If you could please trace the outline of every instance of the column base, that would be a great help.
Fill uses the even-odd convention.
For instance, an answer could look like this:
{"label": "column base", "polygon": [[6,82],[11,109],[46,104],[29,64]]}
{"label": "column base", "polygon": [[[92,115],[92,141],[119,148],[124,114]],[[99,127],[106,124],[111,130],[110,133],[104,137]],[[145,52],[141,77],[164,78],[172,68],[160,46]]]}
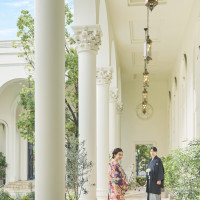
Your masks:
{"label": "column base", "polygon": [[107,189],[103,189],[97,188],[97,200],[107,200],[108,198],[108,190]]}

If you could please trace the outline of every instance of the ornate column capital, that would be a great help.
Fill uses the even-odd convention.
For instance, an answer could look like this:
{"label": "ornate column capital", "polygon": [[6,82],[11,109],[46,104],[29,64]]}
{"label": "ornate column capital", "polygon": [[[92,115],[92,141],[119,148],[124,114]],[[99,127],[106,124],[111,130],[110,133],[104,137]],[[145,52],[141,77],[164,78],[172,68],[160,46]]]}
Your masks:
{"label": "ornate column capital", "polygon": [[96,73],[97,86],[98,85],[102,85],[107,84],[109,85],[111,81],[112,77],[112,68],[110,67],[100,67],[102,68],[97,68]]}
{"label": "ornate column capital", "polygon": [[118,88],[110,88],[110,102],[112,103],[113,102],[117,102],[118,96]]}
{"label": "ornate column capital", "polygon": [[101,46],[101,39],[102,33],[99,25],[94,25],[92,26],[72,26],[72,30],[74,31],[74,35],[73,37],[75,41],[76,42],[75,47],[77,50],[79,52],[91,50],[97,52],[99,49],[100,44]]}
{"label": "ornate column capital", "polygon": [[117,112],[120,113],[123,111],[124,106],[122,102],[118,99],[116,109],[117,107]]}

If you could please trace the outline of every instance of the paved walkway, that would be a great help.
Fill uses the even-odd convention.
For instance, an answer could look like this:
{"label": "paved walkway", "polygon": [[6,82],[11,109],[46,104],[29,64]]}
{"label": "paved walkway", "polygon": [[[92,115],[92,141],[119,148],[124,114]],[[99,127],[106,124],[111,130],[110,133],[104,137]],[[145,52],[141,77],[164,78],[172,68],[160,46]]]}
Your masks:
{"label": "paved walkway", "polygon": [[[126,200],[147,200],[147,195],[144,189],[143,189],[139,191],[132,191],[128,192],[126,196]],[[169,200],[169,198],[164,198],[164,192],[162,195],[162,200]]]}

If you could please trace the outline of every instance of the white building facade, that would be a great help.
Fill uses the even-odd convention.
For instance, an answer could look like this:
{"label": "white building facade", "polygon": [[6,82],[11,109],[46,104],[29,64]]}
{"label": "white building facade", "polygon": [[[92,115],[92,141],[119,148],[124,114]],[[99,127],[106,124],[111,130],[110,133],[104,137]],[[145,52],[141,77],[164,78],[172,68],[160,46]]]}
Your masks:
{"label": "white building facade", "polygon": [[18,49],[13,48],[13,41],[0,41],[0,103],[0,150],[6,157],[8,165],[6,172],[7,174],[6,179],[6,183],[13,182],[20,180],[28,180],[28,145],[27,141],[22,138],[19,133],[16,123],[19,118],[19,116],[21,109],[18,104],[19,98],[19,93],[22,86],[25,82],[27,76],[25,72],[25,64],[24,60],[19,58],[18,56],[21,51]]}
{"label": "white building facade", "polygon": [[[96,163],[89,181],[97,185],[89,188],[89,194],[80,198],[86,200],[107,200],[107,173],[109,154],[115,147],[121,147],[125,153],[122,163],[127,173],[130,165],[136,162],[135,148],[137,144],[151,144],[157,146],[160,157],[168,154],[170,150],[179,147],[184,147],[191,140],[200,138],[200,2],[196,0],[184,0],[180,3],[172,0],[162,0],[150,15],[150,31],[153,42],[153,60],[149,67],[150,79],[149,96],[148,100],[153,110],[152,116],[147,120],[140,119],[137,114],[137,106],[142,103],[143,65],[143,55],[144,29],[146,25],[146,9],[140,0],[121,1],[117,0],[74,0],[74,24],[72,28],[74,32],[79,59],[79,132],[81,140],[86,140],[86,148],[88,152],[88,159]],[[28,179],[27,142],[20,137],[16,127],[16,123],[20,109],[17,105],[20,88],[19,82],[23,82],[27,76],[24,70],[24,61],[17,57],[18,50],[11,48],[12,42],[8,41],[0,41],[0,48],[0,101],[0,149],[6,156],[8,165],[6,182],[10,182]],[[37,133],[42,129],[46,134],[48,123],[52,120],[46,112],[41,116],[37,118],[41,109],[40,101],[44,101],[40,95],[42,90],[54,88],[51,95],[55,95],[57,87],[62,85],[62,83],[53,82],[52,88],[40,80],[50,80],[55,74],[56,66],[48,68],[48,76],[41,70],[36,71],[36,83],[38,80],[38,90],[36,85],[36,120],[49,119],[43,124],[37,123],[36,128],[36,146],[43,154],[36,153],[36,200],[42,200],[46,199],[53,200],[56,195],[60,194],[60,200],[65,197],[61,194],[64,190],[62,175],[63,171],[63,160],[61,159],[46,172],[47,164],[41,165],[46,162],[47,149],[55,155],[64,151],[60,147],[64,138],[60,136],[55,144],[53,141],[57,136],[52,133],[50,142],[45,145],[45,139]],[[41,14],[38,10],[44,5],[38,0],[36,6],[36,27],[39,32],[49,13],[51,13],[54,20],[48,29],[55,28],[62,32],[62,27],[56,26],[56,20],[63,20],[63,16],[54,17],[61,7],[63,1],[59,0],[59,5],[56,5],[54,0],[49,1],[45,12]],[[36,52],[43,50],[50,54],[49,46],[45,47],[44,43],[53,40],[56,35],[49,35],[43,44],[38,42],[42,38],[39,34],[36,40]],[[54,178],[57,167],[58,163],[60,172],[56,183],[46,184],[47,180]],[[40,66],[42,61],[45,67],[45,56],[38,55],[35,67]],[[54,118],[62,119],[54,128],[61,126],[64,118],[61,112],[56,112]],[[51,43],[50,47],[65,52],[61,47],[63,42],[59,40],[61,46]],[[65,64],[58,62],[58,56],[51,59],[60,66]],[[51,109],[57,109],[57,105],[50,101]],[[48,148],[52,142],[55,148]],[[48,30],[43,30],[44,34],[49,34]],[[55,162],[54,157],[47,162]],[[53,10],[54,6],[58,9],[55,13]],[[39,84],[45,86],[39,89]],[[63,134],[61,129],[57,134]],[[63,94],[56,94],[61,98]],[[61,76],[62,69],[57,77]],[[49,190],[49,194],[44,193]]]}

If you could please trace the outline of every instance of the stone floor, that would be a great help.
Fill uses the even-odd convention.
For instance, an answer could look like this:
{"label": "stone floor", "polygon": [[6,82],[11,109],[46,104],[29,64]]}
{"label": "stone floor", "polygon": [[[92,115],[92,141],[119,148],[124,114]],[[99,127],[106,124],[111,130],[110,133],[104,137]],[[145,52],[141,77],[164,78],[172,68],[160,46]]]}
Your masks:
{"label": "stone floor", "polygon": [[[18,194],[25,194],[30,192],[31,191],[30,186],[30,184],[33,188],[34,191],[34,181],[17,181],[19,182],[11,183],[10,183],[4,187],[4,190],[8,191],[13,197],[17,195]],[[140,188],[140,190],[134,190],[128,191],[125,199],[128,200],[147,200],[147,195],[145,191],[145,188]],[[165,196],[163,192],[162,194],[162,200],[169,200],[169,198],[165,198],[164,196]]]}
{"label": "stone floor", "polygon": [[[126,196],[126,200],[147,200],[147,195],[144,188],[139,191],[138,190],[136,191],[132,191],[128,192]],[[169,200],[169,198],[165,198],[164,195],[164,193],[162,193],[162,200]]]}

